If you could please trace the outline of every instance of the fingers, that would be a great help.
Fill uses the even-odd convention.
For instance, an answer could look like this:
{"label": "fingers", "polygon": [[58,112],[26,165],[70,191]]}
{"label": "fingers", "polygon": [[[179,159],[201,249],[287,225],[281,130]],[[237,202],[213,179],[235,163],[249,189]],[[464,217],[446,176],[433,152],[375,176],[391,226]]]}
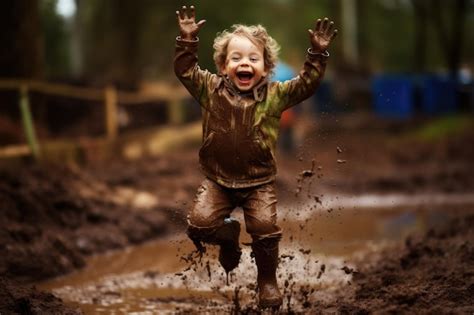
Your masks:
{"label": "fingers", "polygon": [[327,28],[325,32],[328,34],[331,34],[331,32],[334,26],[334,22],[332,21],[330,21]]}
{"label": "fingers", "polygon": [[183,7],[178,11],[176,11],[177,14],[180,20],[189,18],[190,19],[194,19],[195,17],[195,8],[194,6],[190,6],[189,9],[185,6],[181,6]]}
{"label": "fingers", "polygon": [[197,24],[199,27],[205,24],[206,22],[206,20],[200,20]]}
{"label": "fingers", "polygon": [[206,22],[206,20],[200,20],[197,24],[198,29],[200,29]]}
{"label": "fingers", "polygon": [[314,31],[310,32],[310,35],[314,35],[316,33],[320,35],[326,36],[332,39],[337,36],[337,32],[338,32],[334,27],[334,22],[329,20],[328,18],[323,18],[325,19],[317,19]]}
{"label": "fingers", "polygon": [[319,19],[316,21],[315,30],[317,32],[320,30],[322,21],[323,20]]}
{"label": "fingers", "polygon": [[324,18],[323,22],[322,20],[321,28],[318,30],[321,32],[326,33],[326,31],[328,27],[329,22],[328,18]]}

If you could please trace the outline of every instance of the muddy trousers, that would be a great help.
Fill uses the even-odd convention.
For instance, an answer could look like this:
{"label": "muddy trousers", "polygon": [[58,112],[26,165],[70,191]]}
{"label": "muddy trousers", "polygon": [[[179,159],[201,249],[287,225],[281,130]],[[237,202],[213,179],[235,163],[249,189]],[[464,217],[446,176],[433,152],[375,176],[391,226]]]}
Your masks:
{"label": "muddy trousers", "polygon": [[[281,238],[282,231],[276,223],[277,218],[276,209],[276,196],[273,182],[255,187],[239,189],[231,189],[220,185],[206,178],[199,188],[196,196],[194,206],[188,216],[188,235],[199,250],[205,250],[200,242],[221,245],[219,260],[227,272],[237,266],[240,255],[240,249],[238,245],[238,240],[240,228],[237,222],[237,228],[229,218],[231,213],[235,208],[240,206],[244,211],[246,230],[252,237],[252,250],[257,264],[258,274],[259,304],[263,307],[281,306],[282,298],[277,286],[276,273],[278,262],[278,244]],[[223,249],[227,247],[227,252],[223,254]],[[235,250],[229,250],[233,245]],[[226,261],[223,257],[230,257]],[[239,254],[234,254],[237,249]]]}
{"label": "muddy trousers", "polygon": [[188,234],[191,239],[215,244],[218,242],[215,238],[218,233],[220,228],[224,225],[232,212],[237,207],[243,207],[246,229],[247,233],[251,235],[254,242],[261,239],[270,238],[280,239],[281,235],[281,229],[276,223],[277,218],[276,207],[276,197],[274,183],[269,183],[254,187],[235,189],[228,188],[218,184],[211,180],[206,178],[198,189],[193,208],[188,215]]}

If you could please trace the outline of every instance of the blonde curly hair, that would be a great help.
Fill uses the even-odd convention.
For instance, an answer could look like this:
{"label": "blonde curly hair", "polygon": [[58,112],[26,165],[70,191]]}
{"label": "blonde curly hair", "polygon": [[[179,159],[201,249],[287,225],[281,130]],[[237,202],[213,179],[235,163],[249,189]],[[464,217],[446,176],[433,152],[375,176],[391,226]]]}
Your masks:
{"label": "blonde curly hair", "polygon": [[280,47],[276,41],[270,36],[262,25],[251,25],[251,26],[239,24],[231,25],[231,31],[225,30],[218,34],[214,41],[213,47],[215,51],[213,57],[218,72],[220,72],[225,66],[227,54],[227,49],[230,39],[234,36],[243,36],[249,39],[254,45],[264,48],[264,60],[265,70],[268,71],[269,75],[272,75],[276,64]]}

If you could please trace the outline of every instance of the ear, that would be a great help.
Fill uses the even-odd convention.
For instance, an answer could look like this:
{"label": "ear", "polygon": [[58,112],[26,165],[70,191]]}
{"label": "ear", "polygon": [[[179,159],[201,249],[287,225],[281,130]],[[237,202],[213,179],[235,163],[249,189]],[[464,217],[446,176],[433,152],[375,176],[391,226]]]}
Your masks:
{"label": "ear", "polygon": [[227,75],[226,67],[227,65],[227,58],[226,58],[223,65],[222,64],[219,70],[222,75]]}
{"label": "ear", "polygon": [[224,66],[223,65],[220,69],[220,73],[223,75],[227,75],[226,67]]}

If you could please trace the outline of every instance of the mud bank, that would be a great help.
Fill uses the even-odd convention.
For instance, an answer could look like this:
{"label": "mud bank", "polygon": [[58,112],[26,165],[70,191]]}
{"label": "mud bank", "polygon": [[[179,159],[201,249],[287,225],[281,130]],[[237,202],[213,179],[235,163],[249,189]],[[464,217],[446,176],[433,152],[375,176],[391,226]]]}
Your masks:
{"label": "mud bank", "polygon": [[372,257],[367,257],[365,262],[361,261],[357,271],[353,273],[353,280],[350,286],[341,290],[333,297],[334,301],[330,303],[316,302],[310,308],[316,313],[325,313],[325,310],[335,310],[342,314],[369,314],[373,313],[422,314],[472,314],[474,309],[474,216],[471,208],[471,214],[453,220],[440,229],[432,229],[421,237],[408,237],[404,244],[379,253]]}
{"label": "mud bank", "polygon": [[[131,194],[128,190],[118,189],[87,175],[74,167],[46,166],[27,166],[21,170],[9,171],[1,170],[0,177],[0,265],[1,300],[0,313],[5,314],[16,313],[27,313],[38,314],[49,308],[59,314],[70,314],[68,309],[61,310],[61,301],[50,294],[39,292],[27,284],[37,281],[68,273],[85,265],[85,256],[140,243],[167,233],[183,224],[182,215],[176,215],[182,211],[181,208],[161,205],[145,192]],[[135,198],[127,198],[132,194]]]}
{"label": "mud bank", "polygon": [[31,286],[27,286],[0,276],[0,314],[51,314],[76,315],[81,314],[81,311],[65,306],[61,300],[50,293],[42,292]]}

